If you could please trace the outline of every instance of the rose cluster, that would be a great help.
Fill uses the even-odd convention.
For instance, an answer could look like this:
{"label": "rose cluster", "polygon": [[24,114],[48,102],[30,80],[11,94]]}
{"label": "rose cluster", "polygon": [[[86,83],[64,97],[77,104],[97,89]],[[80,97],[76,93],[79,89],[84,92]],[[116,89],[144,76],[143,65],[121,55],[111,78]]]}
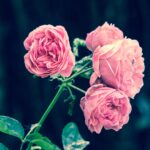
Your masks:
{"label": "rose cluster", "polygon": [[[85,123],[90,131],[93,132],[100,133],[103,128],[108,129],[112,129],[116,131],[122,128],[124,124],[128,122],[131,109],[130,98],[134,98],[135,96],[140,90],[143,85],[144,60],[142,56],[142,49],[137,41],[125,37],[122,31],[113,25],[112,24],[104,23],[103,25],[98,27],[93,31],[88,34],[85,41],[87,47],[92,53],[92,63],[94,71],[90,78],[90,87],[87,91],[85,95],[80,102],[80,106],[84,114],[85,119]],[[72,73],[75,62],[75,57],[72,52],[71,49],[68,35],[64,27],[61,26],[43,25],[29,33],[28,37],[24,40],[24,45],[27,52],[24,57],[25,65],[29,72],[43,78],[50,76],[56,75],[60,75],[64,77],[69,77]]]}
{"label": "rose cluster", "polygon": [[81,99],[80,106],[84,114],[85,119],[85,123],[90,131],[93,132],[100,133],[102,128],[108,129],[112,129],[116,131],[122,128],[122,126],[128,122],[131,109],[130,98],[134,99],[134,97],[140,90],[143,85],[143,80],[144,74],[143,76],[144,66],[144,60],[142,56],[142,49],[139,45],[138,41],[134,40],[124,37],[123,32],[112,24],[104,23],[104,25],[98,27],[93,31],[87,35],[86,40],[86,45],[89,50],[93,52],[92,60],[94,72],[91,76],[90,81],[91,86],[87,91],[84,97]]}

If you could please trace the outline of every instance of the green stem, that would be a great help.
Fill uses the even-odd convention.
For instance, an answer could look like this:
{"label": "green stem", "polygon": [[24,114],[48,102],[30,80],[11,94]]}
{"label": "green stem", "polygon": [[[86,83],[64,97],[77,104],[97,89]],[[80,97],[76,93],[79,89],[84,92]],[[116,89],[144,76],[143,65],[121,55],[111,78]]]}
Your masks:
{"label": "green stem", "polygon": [[75,103],[75,99],[76,99],[75,95],[73,95],[72,91],[70,87],[71,86],[67,86],[67,88],[69,92],[71,99],[70,103],[69,101],[68,115],[71,116],[72,116],[73,112],[74,105]]}
{"label": "green stem", "polygon": [[85,70],[82,70],[91,62],[89,62],[83,66],[80,70],[80,71],[74,74],[69,78],[64,81],[67,82],[75,78],[81,74],[86,72],[90,70],[92,70],[92,68],[89,68]]}
{"label": "green stem", "polygon": [[81,71],[91,63],[90,61],[88,62],[84,65],[83,66],[80,70],[79,73]]}
{"label": "green stem", "polygon": [[[37,126],[35,130],[34,129],[34,133],[37,133],[39,131],[47,117],[55,105],[58,99],[62,93],[65,85],[64,84],[63,82],[55,96],[51,102],[46,110],[37,124]],[[33,131],[29,131],[29,132],[22,142],[20,149],[21,150],[23,149],[23,146],[26,141],[27,136]],[[27,150],[30,149],[30,148],[32,144],[29,144],[27,148]]]}
{"label": "green stem", "polygon": [[72,99],[73,101],[75,98],[75,97],[72,92],[69,86],[67,86],[67,88]]}
{"label": "green stem", "polygon": [[80,91],[80,92],[85,94],[87,92],[85,91],[82,89],[81,89],[78,87],[71,84],[68,84],[70,87],[78,91]]}
{"label": "green stem", "polygon": [[[81,68],[79,72],[73,75],[69,78],[63,82],[55,96],[45,112],[41,118],[38,123],[38,126],[35,130],[35,132],[38,132],[46,119],[48,115],[51,111],[55,105],[58,99],[62,93],[65,86],[66,86],[66,83],[76,77],[82,73],[83,73],[93,68],[89,68],[85,70],[82,70],[91,62],[86,63],[82,68]],[[85,93],[85,91],[71,84],[67,84],[68,85],[73,88],[83,93]]]}
{"label": "green stem", "polygon": [[28,137],[35,128],[37,128],[38,124],[35,124],[31,126],[31,128],[22,141],[20,148],[20,150],[22,150],[25,142],[26,142],[26,141]]}
{"label": "green stem", "polygon": [[34,132],[38,132],[46,119],[49,114],[55,105],[58,99],[62,93],[64,89],[64,86],[66,85],[62,84],[59,89],[55,96],[48,107],[45,112],[41,118],[38,123],[39,126],[36,128]]}
{"label": "green stem", "polygon": [[32,143],[29,143],[29,144],[26,150],[31,150]]}
{"label": "green stem", "polygon": [[24,149],[23,148],[24,142],[22,141],[20,148],[20,150]]}
{"label": "green stem", "polygon": [[75,78],[81,74],[82,74],[90,70],[92,70],[92,68],[88,68],[88,69],[80,71],[81,72],[78,72],[75,74],[70,78],[69,77],[69,81]]}

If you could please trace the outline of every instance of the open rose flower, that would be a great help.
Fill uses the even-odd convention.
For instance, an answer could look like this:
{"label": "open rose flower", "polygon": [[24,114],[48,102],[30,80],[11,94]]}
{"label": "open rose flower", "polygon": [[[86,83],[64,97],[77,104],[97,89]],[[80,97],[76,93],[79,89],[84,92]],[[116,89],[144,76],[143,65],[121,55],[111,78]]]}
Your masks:
{"label": "open rose flower", "polygon": [[55,27],[51,25],[43,25],[30,32],[27,38],[25,39],[24,44],[25,47],[28,51],[26,55],[24,57],[25,65],[27,69],[30,73],[34,74],[43,78],[51,75],[55,75],[59,74],[65,77],[67,77],[71,75],[73,67],[74,67],[75,63],[75,58],[72,52],[71,51],[68,35],[64,27],[60,26]]}
{"label": "open rose flower", "polygon": [[82,98],[80,102],[80,106],[84,114],[85,119],[85,123],[90,131],[93,132],[100,133],[103,127],[106,129],[112,129],[116,131],[120,130],[121,129],[123,125],[127,123],[129,119],[129,115],[131,111],[131,106],[128,98],[124,92],[112,88],[106,87],[105,88],[102,84],[98,84],[90,87],[87,91],[85,95],[86,96]]}
{"label": "open rose flower", "polygon": [[144,74],[143,76],[144,66],[144,60],[142,56],[142,50],[139,44],[136,40],[127,39],[123,39],[112,43],[113,44],[106,45],[102,47],[98,47],[94,52],[93,57],[93,67],[95,72],[91,78],[91,83],[93,84],[95,80],[97,83],[96,76],[100,78],[103,82],[104,83],[111,87],[124,91],[128,97],[134,98],[134,97],[140,90],[143,85],[143,80]]}
{"label": "open rose flower", "polygon": [[93,31],[88,34],[86,38],[86,45],[88,49],[92,51],[96,49],[99,46],[103,46],[107,44],[109,44],[119,39],[123,39],[123,32],[119,29],[113,25],[111,23],[110,26],[107,22],[103,24],[104,25],[98,27]]}

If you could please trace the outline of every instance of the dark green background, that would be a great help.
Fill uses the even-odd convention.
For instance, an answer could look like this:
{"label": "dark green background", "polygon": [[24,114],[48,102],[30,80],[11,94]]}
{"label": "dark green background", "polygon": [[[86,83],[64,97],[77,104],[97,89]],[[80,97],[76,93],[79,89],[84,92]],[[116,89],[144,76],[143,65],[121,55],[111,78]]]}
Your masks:
{"label": "dark green background", "polygon": [[[150,80],[149,76],[150,70],[149,68],[150,64],[150,0],[75,0],[77,1],[69,0],[0,0],[0,115],[7,115],[15,118],[22,122],[22,123],[27,132],[31,124],[36,123],[44,111],[57,90],[57,82],[48,82],[48,79],[33,79],[31,74],[25,69],[23,57],[26,52],[23,46],[23,41],[29,32],[38,26],[44,24],[61,25],[65,26],[70,38],[72,44],[73,38],[78,37],[85,39],[87,33],[94,29],[99,25],[101,25],[106,21],[113,23],[122,30],[126,36],[138,40],[143,49],[146,67],[144,80],[145,84],[140,93],[131,101],[133,108],[129,123],[124,128],[118,132],[103,130],[101,134],[90,133],[84,123],[83,115],[79,107],[79,100],[83,95],[77,92],[77,102],[75,106],[73,117],[69,117],[67,114],[67,106],[69,105],[63,103],[64,97],[67,97],[67,93],[65,92],[43,126],[41,132],[46,135],[55,143],[62,147],[61,140],[61,133],[62,129],[67,122],[72,121],[76,122],[83,137],[91,142],[90,146],[88,146],[87,150],[150,150],[150,95],[149,84]],[[19,140],[1,133],[0,136],[0,142],[2,142],[10,148],[10,150],[18,150],[20,144]],[[79,79],[75,83],[85,89],[87,89],[89,85],[87,80]],[[87,49],[82,48],[79,55],[83,56],[90,53]]]}

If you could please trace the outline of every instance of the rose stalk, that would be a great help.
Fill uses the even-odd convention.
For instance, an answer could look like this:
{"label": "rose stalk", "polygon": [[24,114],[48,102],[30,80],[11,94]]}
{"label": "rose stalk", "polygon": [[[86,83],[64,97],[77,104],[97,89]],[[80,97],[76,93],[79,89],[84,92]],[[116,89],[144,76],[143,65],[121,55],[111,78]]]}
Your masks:
{"label": "rose stalk", "polygon": [[[56,94],[52,101],[51,102],[46,110],[37,124],[37,129],[36,127],[35,132],[38,132],[42,126],[47,117],[55,105],[62,93],[65,88],[70,87],[80,92],[85,94],[85,91],[78,87],[74,85],[72,85],[71,81],[76,77],[83,73],[82,70],[83,70],[85,66],[83,67],[82,67],[78,73],[74,74],[69,78],[67,79],[69,80],[62,80],[62,84],[60,85],[59,89]],[[84,72],[88,71],[89,70],[84,70]]]}

